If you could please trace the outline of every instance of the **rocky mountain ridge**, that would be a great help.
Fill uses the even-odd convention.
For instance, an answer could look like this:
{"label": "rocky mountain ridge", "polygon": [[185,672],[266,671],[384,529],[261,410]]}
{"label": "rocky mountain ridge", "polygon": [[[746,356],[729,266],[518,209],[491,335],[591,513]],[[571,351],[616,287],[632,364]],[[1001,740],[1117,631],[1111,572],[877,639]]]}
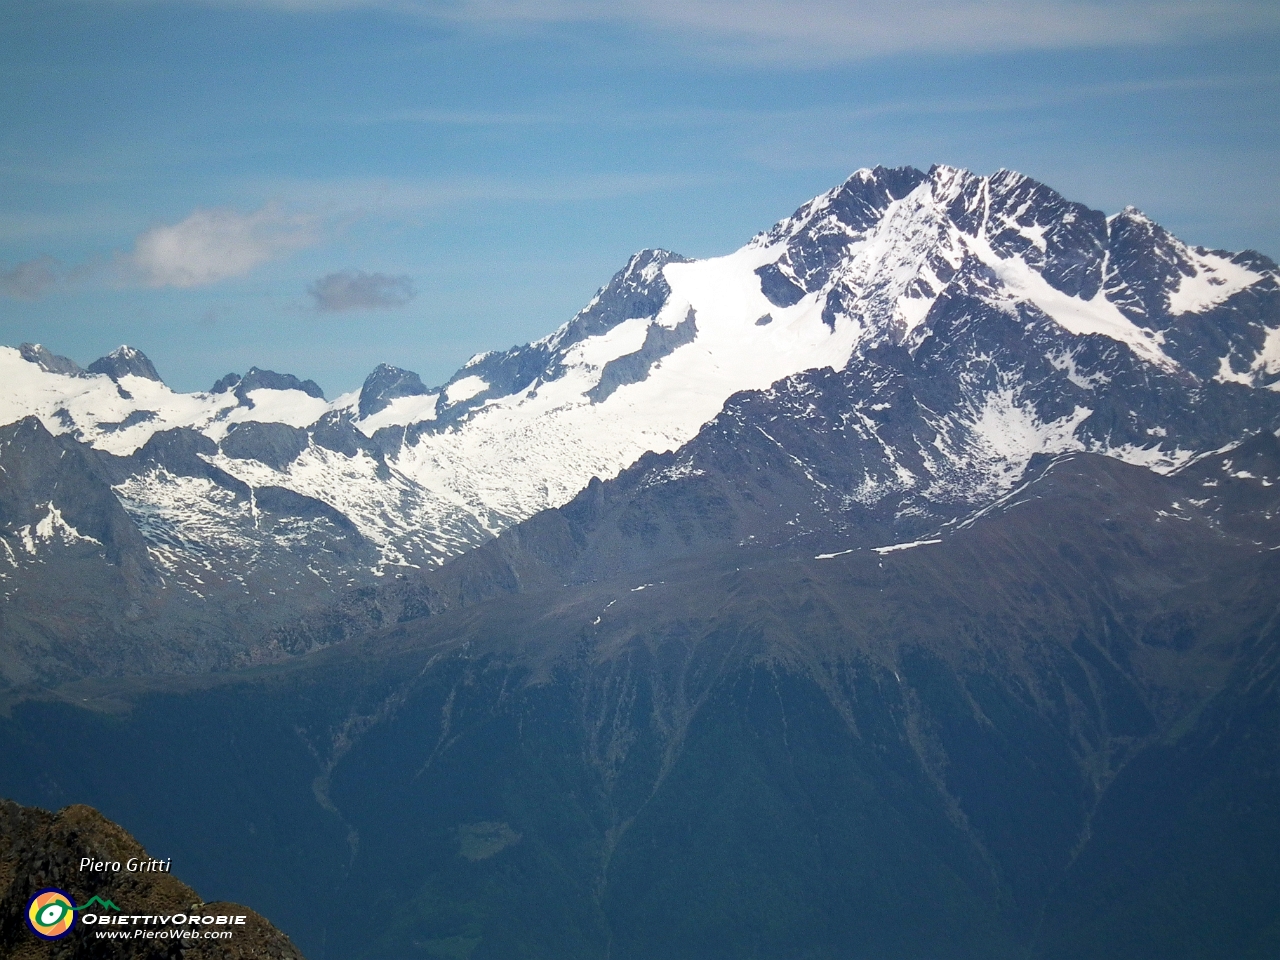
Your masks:
{"label": "rocky mountain ridge", "polygon": [[[652,497],[680,500],[692,489],[703,513],[726,501],[763,518],[723,535],[744,543],[808,538],[835,548],[858,536],[894,543],[959,519],[1009,491],[1035,455],[1091,451],[1166,472],[1280,423],[1280,295],[1275,264],[1258,253],[1231,254],[1187,246],[1132,208],[1108,218],[1014,172],[983,176],[939,167],[862,170],[726,258],[694,262],[660,250],[638,253],[576,317],[543,341],[475,357],[445,384],[429,388],[410,372],[383,364],[356,393],[329,402],[315,383],[259,369],[222,379],[209,394],[173,394],[140,353],[123,348],[86,371],[38,346],[0,350],[6,392],[0,392],[0,467],[26,456],[46,465],[41,481],[18,488],[1,478],[0,581],[15,647],[9,681],[47,675],[35,662],[59,643],[29,603],[72,562],[91,579],[125,577],[119,557],[132,556],[124,612],[84,610],[114,637],[179,633],[216,660],[253,655],[253,637],[343,592],[431,569],[543,510],[568,504],[596,478],[631,477]],[[58,482],[114,499],[133,532],[118,547],[77,526]],[[242,634],[213,625],[215,609],[235,609]],[[755,475],[788,485],[779,496],[752,483]]]}

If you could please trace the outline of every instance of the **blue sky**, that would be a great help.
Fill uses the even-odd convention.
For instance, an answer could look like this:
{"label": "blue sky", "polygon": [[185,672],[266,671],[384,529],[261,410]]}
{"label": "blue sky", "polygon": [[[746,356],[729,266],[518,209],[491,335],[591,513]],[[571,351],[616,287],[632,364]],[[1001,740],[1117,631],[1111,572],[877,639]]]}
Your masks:
{"label": "blue sky", "polygon": [[144,350],[175,389],[205,389],[222,374],[258,365],[317,379],[330,397],[356,387],[376,362],[395,362],[439,383],[473,353],[538,338],[569,318],[636,249],[659,245],[693,257],[725,254],[860,166],[947,163],[983,172],[1016,168],[1108,213],[1132,202],[1189,242],[1280,255],[1280,4],[1250,0],[1051,3],[1028,0],[906,0],[892,5],[861,0],[640,0],[629,5],[588,0],[90,0],[5,0],[0,46],[0,344],[38,341],[85,364],[124,341]]}

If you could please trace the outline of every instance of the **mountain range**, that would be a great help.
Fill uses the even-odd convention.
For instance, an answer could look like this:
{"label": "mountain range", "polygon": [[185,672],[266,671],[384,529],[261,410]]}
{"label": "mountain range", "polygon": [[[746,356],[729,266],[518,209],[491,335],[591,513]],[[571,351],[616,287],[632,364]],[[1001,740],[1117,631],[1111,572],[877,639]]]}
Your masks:
{"label": "mountain range", "polygon": [[[110,670],[93,652],[109,637],[120,672],[252,663],[262,653],[254,636],[326,604],[337,593],[430,569],[651,454],[676,454],[647,484],[687,481],[694,453],[738,419],[735,457],[745,444],[789,473],[795,516],[762,508],[791,534],[838,539],[852,527],[888,538],[926,532],[1009,490],[1034,454],[1087,450],[1166,472],[1274,422],[1280,410],[1280,327],[1275,263],[1256,253],[1231,254],[1187,246],[1132,208],[1108,218],[1014,172],[983,176],[939,167],[862,170],[727,257],[696,262],[656,249],[636,254],[578,315],[541,341],[475,357],[444,384],[430,389],[412,372],[382,364],[357,392],[327,402],[316,383],[256,368],[222,378],[207,393],[175,394],[139,350],[123,347],[85,369],[34,344],[0,349],[0,509],[8,684]],[[60,624],[47,617],[48,595],[66,578],[102,584]]]}
{"label": "mountain range", "polygon": [[[255,368],[195,395],[171,392],[142,353],[126,347],[84,368],[35,344],[0,349],[0,666],[0,793],[50,807],[85,801],[188,862],[195,886],[260,908],[313,957],[487,957],[1265,957],[1280,949],[1280,739],[1280,289],[1271,259],[1188,246],[1131,207],[1108,218],[1020,174],[864,169],[726,257],[695,262],[657,249],[637,253],[578,315],[541,341],[475,357],[440,387],[382,364],[357,392],[328,401],[315,383]],[[164,771],[146,796],[128,786],[151,770]],[[61,762],[41,764],[56,731]]]}

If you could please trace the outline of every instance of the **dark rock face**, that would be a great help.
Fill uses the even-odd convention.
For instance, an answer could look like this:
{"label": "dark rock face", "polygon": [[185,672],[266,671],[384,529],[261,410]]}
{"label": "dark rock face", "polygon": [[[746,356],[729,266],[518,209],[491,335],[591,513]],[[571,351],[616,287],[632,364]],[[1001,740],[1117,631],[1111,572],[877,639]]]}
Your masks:
{"label": "dark rock face", "polygon": [[364,419],[383,409],[393,400],[401,397],[423,395],[429,392],[416,373],[386,364],[380,364],[365,380],[361,390],[358,405],[359,418]]}
{"label": "dark rock face", "polygon": [[283,469],[309,447],[310,438],[306,430],[279,423],[264,423],[251,421],[234,424],[219,446],[223,453],[230,457],[238,459],[253,459],[279,470]]}
{"label": "dark rock face", "polygon": [[[302,381],[290,374],[280,374],[273,371],[251,367],[247,374],[235,384],[234,391],[241,404],[252,407],[253,403],[249,395],[250,391],[257,389],[290,390],[298,390],[316,399],[324,399],[323,390],[312,380]],[[221,392],[218,387],[227,383],[230,375],[217,383],[213,392]]]}
{"label": "dark rock face", "polygon": [[[972,236],[984,231],[993,249],[1003,257],[1020,256],[1055,288],[1068,295],[1090,300],[1103,285],[1102,268],[1108,244],[1108,228],[1105,214],[1068,200],[1044,184],[1010,171],[1001,171],[990,178],[985,190],[976,179],[970,180],[952,202],[949,212],[956,225]],[[1038,236],[1039,244],[1027,237],[1028,228]]]}
{"label": "dark rock face", "polygon": [[123,464],[115,471],[118,478],[123,479],[139,468],[158,466],[163,468],[174,476],[204,478],[229,491],[238,499],[247,499],[251,492],[248,485],[205,460],[218,454],[218,446],[204,434],[185,428],[157,432],[130,459],[133,463]]}
{"label": "dark rock face", "polygon": [[[128,833],[88,806],[71,805],[55,814],[0,799],[0,953],[16,960],[44,960],[48,958],[102,958],[106,960],[184,957],[193,960],[239,960],[267,956],[290,960],[302,960],[302,955],[284,935],[253,910],[227,901],[207,903],[192,889],[169,872],[87,871],[79,869],[84,858],[103,863],[151,862],[148,852]],[[244,915],[247,921],[228,939],[211,942],[197,937],[182,939],[158,939],[134,936],[132,924],[125,939],[107,939],[96,937],[98,924],[84,921],[112,918],[117,913],[152,917],[195,914],[210,917]],[[116,911],[95,903],[78,916],[76,924],[64,939],[42,942],[27,930],[26,905],[31,896],[49,886],[69,894],[76,906],[86,906],[96,897],[117,907]]]}
{"label": "dark rock face", "polygon": [[781,261],[759,267],[755,272],[760,278],[762,291],[768,300],[776,306],[785,308],[797,304],[805,295],[805,290],[786,270]]}
{"label": "dark rock face", "polygon": [[24,360],[37,365],[47,372],[71,376],[82,376],[85,372],[77,363],[69,358],[54,354],[40,344],[24,343],[19,346],[20,354]]}
{"label": "dark rock face", "polygon": [[134,456],[146,461],[163,465],[178,474],[185,475],[194,466],[205,462],[199,456],[216,456],[218,450],[217,443],[202,433],[184,427],[155,433]]}
{"label": "dark rock face", "polygon": [[52,506],[92,553],[101,553],[109,563],[128,569],[136,588],[154,580],[154,571],[147,557],[147,546],[110,489],[110,460],[67,437],[53,437],[34,416],[0,428],[0,528],[11,542],[18,539],[21,527],[34,528],[47,517]]}
{"label": "dark rock face", "polygon": [[226,392],[236,386],[241,380],[241,375],[234,373],[228,373],[217,381],[210,389],[209,393],[216,394]]}
{"label": "dark rock face", "polygon": [[144,410],[135,410],[118,423],[99,423],[98,427],[109,432],[118,432],[141,423],[149,422],[156,419],[157,415],[154,411]]}
{"label": "dark rock face", "polygon": [[259,509],[301,518],[324,518],[358,542],[362,543],[362,539],[355,525],[342,513],[323,501],[297,493],[286,488],[274,486],[263,486],[254,489],[256,504]]}
{"label": "dark rock face", "polygon": [[776,307],[794,306],[806,293],[822,289],[845,261],[850,245],[859,241],[878,223],[891,203],[904,197],[924,181],[925,174],[913,168],[890,169],[878,167],[871,171],[853,175],[838,189],[801,207],[792,217],[776,226],[765,238],[769,243],[788,242],[788,250],[778,262],[758,268],[762,291]]}
{"label": "dark rock face", "polygon": [[140,351],[128,346],[121,346],[111,353],[93,362],[86,370],[93,374],[103,374],[116,381],[127,374],[155,381],[162,381],[151,361]]}
{"label": "dark rock face", "polygon": [[1172,237],[1160,226],[1132,207],[1128,207],[1111,221],[1109,241],[1110,253],[1107,281],[1108,294],[1126,314],[1137,321],[1157,320],[1167,314],[1169,306],[1168,295],[1184,277],[1194,274],[1194,265],[1178,249]]}
{"label": "dark rock face", "polygon": [[5,568],[0,583],[0,685],[69,679],[77,675],[110,673],[121,662],[122,636],[155,605],[162,583],[147,543],[114,494],[111,485],[114,462],[68,437],[53,437],[34,417],[0,428],[0,554]]}
{"label": "dark rock face", "polygon": [[313,442],[321,447],[353,458],[360,452],[374,449],[372,443],[354,426],[349,417],[338,411],[331,411],[318,420],[309,430]]}
{"label": "dark rock face", "polygon": [[[445,386],[444,390],[457,381],[472,376],[479,376],[487,385],[483,390],[465,400],[449,403],[444,392],[436,407],[441,426],[457,421],[492,397],[501,396],[532,388],[541,379],[551,379],[559,375],[558,352],[542,341],[484,355],[457,373]],[[429,422],[422,427],[434,429]]]}

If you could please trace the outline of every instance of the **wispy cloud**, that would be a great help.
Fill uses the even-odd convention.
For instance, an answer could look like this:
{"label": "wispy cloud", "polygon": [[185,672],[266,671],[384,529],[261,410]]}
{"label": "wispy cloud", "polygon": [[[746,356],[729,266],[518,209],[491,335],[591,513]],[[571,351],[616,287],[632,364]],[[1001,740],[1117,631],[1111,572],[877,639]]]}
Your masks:
{"label": "wispy cloud", "polygon": [[646,0],[637,12],[657,28],[689,34],[712,53],[733,58],[742,55],[789,62],[835,61],[906,52],[966,53],[1013,50],[1148,45],[1227,35],[1280,25],[1280,14],[1273,3],[1256,0],[1119,0],[1109,3],[1086,0],[904,0],[891,4],[873,0],[705,0]]}
{"label": "wispy cloud", "polygon": [[418,109],[414,110],[401,110],[339,118],[354,124],[419,124],[439,126],[470,127],[524,127],[571,124],[578,120],[567,113],[447,110]]}
{"label": "wispy cloud", "polygon": [[[71,283],[97,280],[154,287],[195,288],[244,275],[263,264],[321,241],[323,218],[311,213],[289,213],[273,202],[247,214],[226,208],[198,209],[176,224],[154,226],[137,235],[131,251],[91,255],[84,262],[69,265],[45,254],[0,271],[0,293],[16,299],[35,300],[55,288]],[[115,225],[108,216],[80,217],[71,214],[46,218],[0,214],[0,238],[27,240],[44,236],[90,236],[109,233]]]}
{"label": "wispy cloud", "polygon": [[342,312],[356,310],[392,308],[405,306],[415,295],[411,278],[404,275],[393,276],[380,273],[368,273],[358,270],[348,270],[326,274],[308,287],[308,293],[312,296],[316,310],[320,312]]}
{"label": "wispy cloud", "polygon": [[513,203],[547,204],[585,202],[663,192],[704,183],[710,176],[660,173],[587,173],[554,177],[524,179],[492,176],[460,176],[429,178],[277,178],[245,182],[244,189],[277,197],[295,208],[319,211],[329,230],[341,231],[367,220],[392,222],[432,215],[454,208]]}
{"label": "wispy cloud", "polygon": [[33,300],[37,299],[60,281],[62,271],[60,262],[48,255],[42,255],[33,259],[19,263],[7,270],[0,270],[0,290],[8,296],[16,299]]}
{"label": "wispy cloud", "polygon": [[321,13],[361,8],[373,8],[438,20],[503,27],[560,24],[621,23],[657,30],[703,53],[735,59],[812,63],[918,51],[967,52],[1156,44],[1235,35],[1280,28],[1280,6],[1269,0],[909,0],[889,4],[880,0],[642,0],[624,4],[606,0],[265,0],[203,0],[228,5]]}
{"label": "wispy cloud", "polygon": [[[545,122],[565,124],[576,123],[634,129],[671,127],[700,128],[730,127],[755,133],[765,124],[787,130],[796,125],[812,131],[819,124],[852,123],[890,117],[1012,113],[1058,107],[1094,100],[1113,100],[1155,93],[1205,91],[1280,89],[1280,77],[1258,74],[1224,74],[1216,75],[1073,84],[1029,82],[1017,91],[971,95],[966,97],[936,96],[872,101],[853,107],[837,104],[796,107],[658,107],[609,111],[607,115],[560,116]],[[421,122],[432,122],[426,112]]]}
{"label": "wispy cloud", "polygon": [[119,259],[122,270],[148,286],[188,288],[202,286],[246,274],[263,264],[319,241],[319,220],[310,214],[287,214],[278,205],[269,204],[248,214],[229,209],[198,209],[177,224],[154,226],[137,237],[133,251]]}

